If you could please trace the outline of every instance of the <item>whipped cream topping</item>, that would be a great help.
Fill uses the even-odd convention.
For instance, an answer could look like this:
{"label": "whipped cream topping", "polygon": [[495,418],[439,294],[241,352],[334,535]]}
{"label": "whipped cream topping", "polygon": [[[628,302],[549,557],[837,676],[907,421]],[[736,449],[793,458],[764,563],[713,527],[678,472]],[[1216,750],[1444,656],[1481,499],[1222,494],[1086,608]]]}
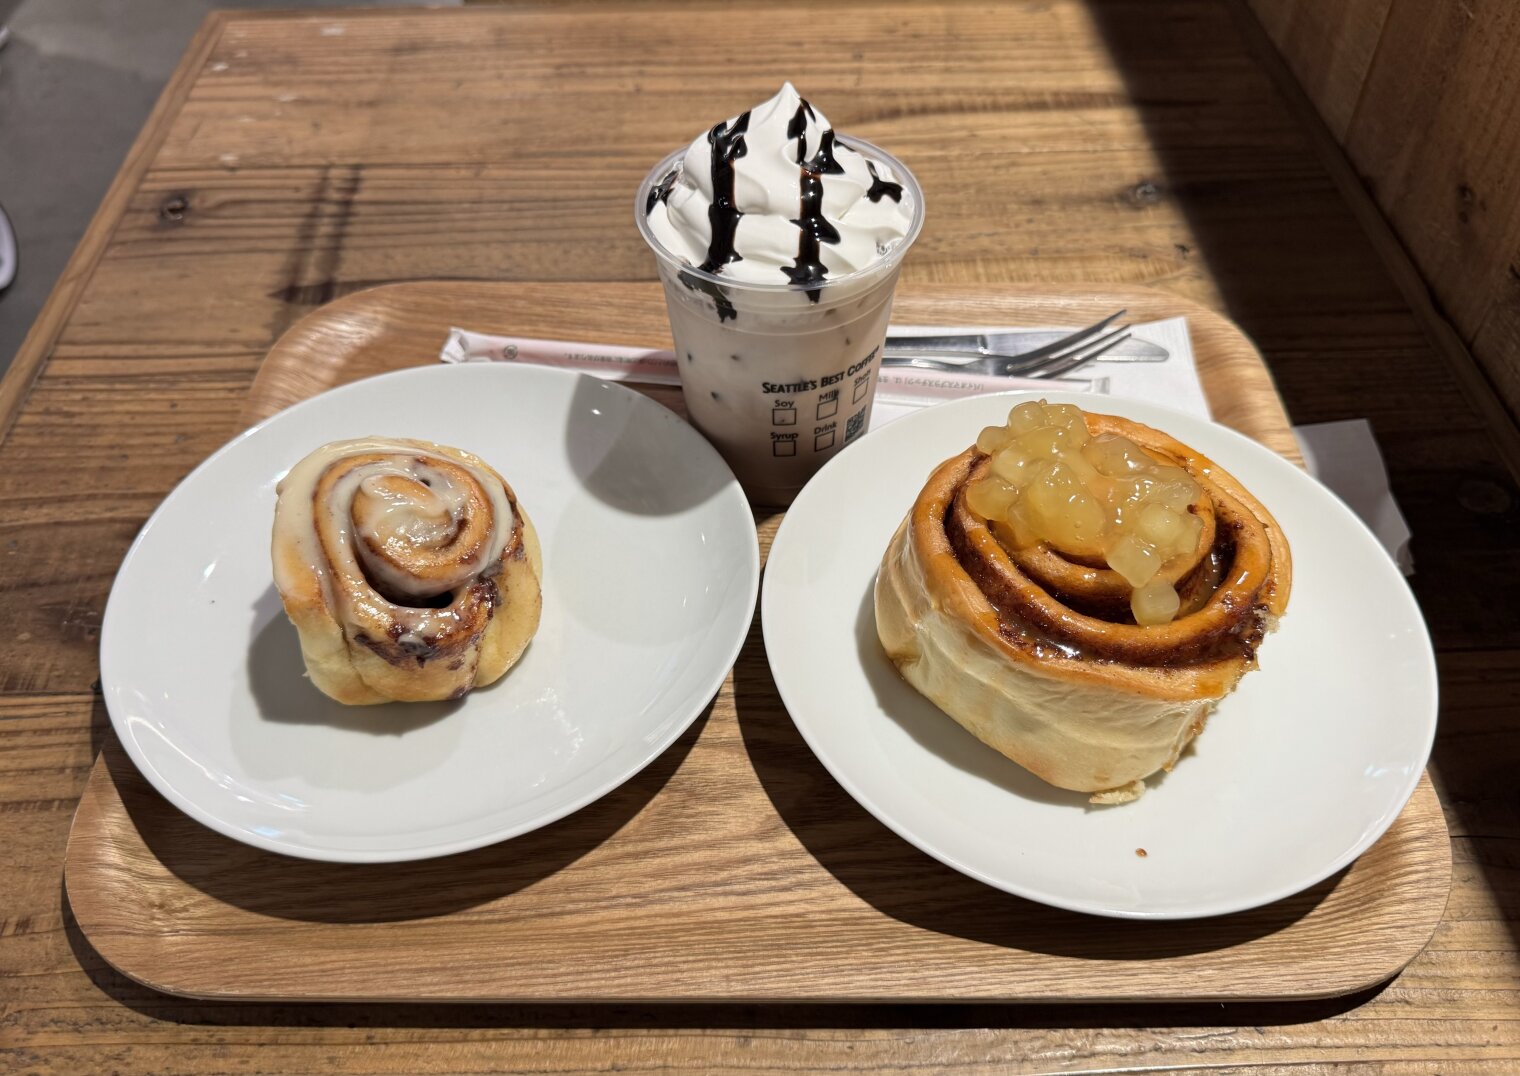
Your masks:
{"label": "whipped cream topping", "polygon": [[703,271],[751,283],[820,286],[824,280],[862,270],[889,253],[908,234],[915,216],[910,194],[885,162],[869,159],[837,142],[830,122],[787,82],[769,101],[718,124],[693,141],[674,170],[651,190],[645,209],[651,234],[674,256]]}

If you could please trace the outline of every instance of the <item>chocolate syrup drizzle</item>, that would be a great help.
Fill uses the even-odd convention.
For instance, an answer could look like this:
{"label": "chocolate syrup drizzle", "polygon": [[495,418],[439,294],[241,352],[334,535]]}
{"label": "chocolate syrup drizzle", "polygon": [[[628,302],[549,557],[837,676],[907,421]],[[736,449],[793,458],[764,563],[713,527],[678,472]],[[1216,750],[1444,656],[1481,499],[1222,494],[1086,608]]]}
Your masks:
{"label": "chocolate syrup drizzle", "polygon": [[[714,126],[708,133],[713,200],[708,208],[710,235],[707,257],[698,268],[705,273],[719,273],[722,266],[742,259],[735,249],[735,235],[742,212],[735,203],[735,179],[734,162],[748,153],[745,138],[751,112],[746,110],[730,124],[725,121]],[[736,310],[721,286],[683,271],[679,276],[688,287],[713,297],[720,322],[737,316]]]}
{"label": "chocolate syrup drizzle", "polygon": [[894,203],[901,203],[903,188],[901,184],[881,179],[876,170],[874,163],[868,160],[867,167],[872,178],[872,185],[866,193],[869,200],[874,203],[879,202],[883,196],[889,197]]}
{"label": "chocolate syrup drizzle", "polygon": [[[832,127],[823,129],[816,152],[807,158],[807,121],[816,121],[816,114],[809,102],[802,100],[788,124],[787,136],[798,140],[796,159],[800,169],[799,217],[791,222],[799,229],[796,263],[781,270],[791,283],[804,285],[810,300],[817,303],[828,271],[821,260],[821,244],[838,244],[841,235],[823,214],[823,176],[845,174],[845,168],[834,159],[836,140]],[[748,110],[729,122],[718,123],[708,133],[713,198],[708,210],[710,237],[706,258],[698,268],[705,273],[720,274],[724,265],[743,259],[734,246],[737,228],[743,213],[735,203],[735,162],[747,154],[746,134],[751,114]],[[722,286],[684,271],[679,274],[686,286],[714,298],[720,321],[738,316]],[[903,193],[903,185],[881,179],[873,162],[866,161],[873,182],[865,195],[874,203],[886,197],[900,204]],[[674,169],[649,191],[645,213],[652,212],[657,203],[668,201],[679,172]]]}
{"label": "chocolate syrup drizzle", "polygon": [[718,123],[709,131],[708,140],[711,147],[710,162],[713,198],[708,210],[710,237],[707,257],[699,268],[704,272],[717,273],[722,265],[743,259],[734,248],[735,233],[742,213],[735,204],[735,161],[747,154],[747,146],[744,137],[748,127],[751,113],[747,111],[737,117],[730,126],[727,122]]}
{"label": "chocolate syrup drizzle", "polygon": [[663,202],[667,202],[677,179],[679,174],[679,168],[671,170],[659,183],[650,190],[646,202],[646,216],[653,211],[656,204]]}
{"label": "chocolate syrup drizzle", "polygon": [[831,128],[823,129],[817,151],[811,160],[807,159],[806,120],[815,117],[811,106],[803,99],[788,126],[788,136],[799,138],[797,161],[800,167],[800,216],[791,222],[799,229],[798,253],[795,265],[781,268],[791,283],[806,285],[809,300],[818,302],[827,271],[820,259],[821,243],[838,244],[841,236],[823,214],[823,174],[842,174],[846,171],[834,158],[835,133]]}
{"label": "chocolate syrup drizzle", "polygon": [[799,98],[799,107],[788,124],[787,137],[801,139],[798,152],[798,163],[802,162],[806,155],[805,142],[805,136],[807,120],[812,119],[816,121],[816,114],[808,101]]}

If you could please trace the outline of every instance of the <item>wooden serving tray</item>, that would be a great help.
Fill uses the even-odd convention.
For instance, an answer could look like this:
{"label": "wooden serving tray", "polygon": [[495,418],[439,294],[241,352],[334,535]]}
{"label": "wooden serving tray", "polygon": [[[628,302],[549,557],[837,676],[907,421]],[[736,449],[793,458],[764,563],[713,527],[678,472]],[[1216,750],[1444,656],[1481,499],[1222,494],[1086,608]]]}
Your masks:
{"label": "wooden serving tray", "polygon": [[[1150,923],[1093,918],[1043,907],[972,881],[905,844],[855,803],[812,756],[782,707],[769,673],[757,624],[709,713],[646,770],[606,797],[558,823],[492,847],[443,859],[383,866],[328,865],[273,855],[214,834],[161,800],[112,740],[95,766],[74,820],[66,858],[66,891],[79,925],[103,956],[126,975],[167,992],[203,997],[294,1000],[1097,1001],[1312,998],[1347,993],[1392,977],[1421,950],[1441,917],[1450,883],[1450,850],[1440,806],[1427,778],[1387,835],[1347,870],[1306,892],[1253,912],[1194,922]],[[396,368],[433,363],[450,325],[522,335],[669,346],[658,285],[421,283],[358,292],[312,313],[283,336],[260,369],[243,416],[251,423],[328,386]],[[1227,319],[1183,300],[1148,290],[1030,294],[1011,288],[910,287],[900,295],[895,313],[901,323],[1085,324],[1123,305],[1137,319],[1187,315],[1206,392],[1219,419],[1289,456],[1297,455],[1281,404],[1256,350]],[[767,548],[779,515],[756,519]]]}

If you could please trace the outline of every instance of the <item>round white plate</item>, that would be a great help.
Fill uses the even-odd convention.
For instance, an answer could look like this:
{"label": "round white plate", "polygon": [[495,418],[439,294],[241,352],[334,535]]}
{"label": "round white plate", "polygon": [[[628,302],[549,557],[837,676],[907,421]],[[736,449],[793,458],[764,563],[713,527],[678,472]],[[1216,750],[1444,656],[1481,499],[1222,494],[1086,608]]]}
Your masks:
{"label": "round white plate", "polygon": [[[931,856],[989,885],[1060,908],[1119,917],[1170,919],[1224,914],[1268,903],[1311,886],[1349,863],[1386,831],[1413,792],[1431,748],[1436,718],[1436,669],[1424,621],[1400,573],[1366,528],[1332,493],[1262,446],[1222,427],[1135,400],[1043,393],[973,398],[937,406],[895,421],[838,456],[809,483],[787,514],[768,557],[762,609],[766,649],[780,693],[802,734],[836,780],[881,821]],[[1260,665],[1219,708],[1193,750],[1133,804],[1090,808],[1086,796],[1050,787],[973,737],[900,678],[877,640],[871,596],[880,558],[932,468],[969,445],[983,425],[1001,423],[1014,403],[1040,397],[1109,411],[1158,427],[1201,451],[1235,474],[1276,516],[1291,544],[1295,572],[1290,604],[1280,628],[1261,645]]]}
{"label": "round white plate", "polygon": [[[174,490],[146,524],[119,572],[104,617],[101,663],[105,696],[115,730],[138,767],[171,802],[216,831],[271,851],[330,861],[386,862],[445,855],[501,841],[559,819],[614,789],[666,749],[708,705],[731,666],[751,624],[758,587],[758,549],[750,508],[727,466],[701,436],[667,409],[618,385],[554,369],[484,364],[419,368],[352,383],[298,404],[239,437],[202,464]],[[373,434],[440,441],[476,453],[507,477],[539,533],[545,554],[542,624],[523,659],[502,680],[455,703],[344,707],[325,698],[306,680],[298,643],[271,582],[270,539],[277,480],[301,457],[324,442]]]}

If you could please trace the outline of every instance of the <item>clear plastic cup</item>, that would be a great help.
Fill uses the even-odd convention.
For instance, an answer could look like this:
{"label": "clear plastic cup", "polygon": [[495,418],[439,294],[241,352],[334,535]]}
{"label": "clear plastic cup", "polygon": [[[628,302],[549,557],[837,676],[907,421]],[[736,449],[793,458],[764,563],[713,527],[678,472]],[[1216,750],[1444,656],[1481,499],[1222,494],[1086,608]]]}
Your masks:
{"label": "clear plastic cup", "polygon": [[895,286],[903,257],[920,232],[924,214],[922,190],[900,161],[866,141],[840,136],[837,141],[869,159],[886,164],[911,200],[912,220],[905,237],[867,268],[810,285],[786,283],[759,284],[704,272],[667,251],[650,230],[646,210],[650,189],[671,172],[685,153],[684,147],[657,164],[639,187],[634,210],[640,232],[657,257],[689,420],[718,448],[754,504],[787,506],[822,464],[867,430]]}

